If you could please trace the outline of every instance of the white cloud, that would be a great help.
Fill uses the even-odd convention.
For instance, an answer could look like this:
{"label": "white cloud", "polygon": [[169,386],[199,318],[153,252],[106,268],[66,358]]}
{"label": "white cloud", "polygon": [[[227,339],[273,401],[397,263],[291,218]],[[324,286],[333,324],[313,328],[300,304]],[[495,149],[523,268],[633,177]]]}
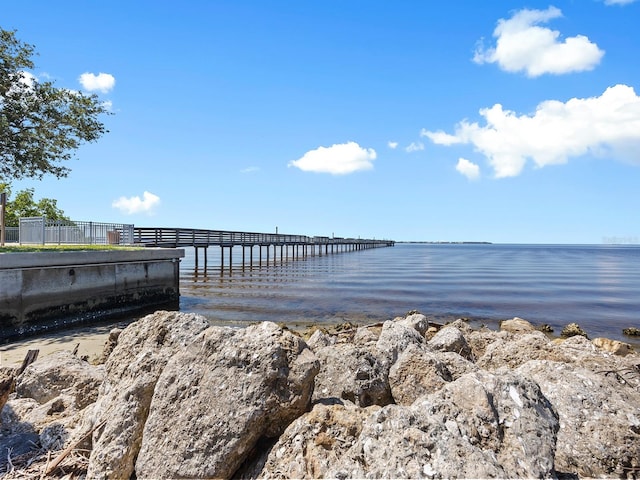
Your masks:
{"label": "white cloud", "polygon": [[486,122],[484,126],[464,120],[457,124],[453,135],[438,131],[434,132],[423,129],[421,134],[439,145],[470,144],[487,158],[497,177],[519,176],[528,160],[532,160],[537,167],[566,163],[569,159],[589,154],[602,157],[608,157],[640,165],[640,98],[631,86],[617,85],[609,88],[599,97],[573,98],[564,103],[554,100],[541,102],[533,115],[519,115],[503,108],[500,104],[479,111]]}
{"label": "white cloud", "polygon": [[335,144],[330,147],[321,147],[307,152],[300,159],[289,162],[288,167],[292,166],[304,171],[323,173],[328,173],[336,175],[347,174],[363,170],[368,170],[373,168],[373,161],[377,156],[375,150],[362,148],[355,141],[342,144]]}
{"label": "white cloud", "polygon": [[398,142],[390,141],[387,144],[390,149],[396,149],[398,145]]}
{"label": "white cloud", "polygon": [[546,10],[532,10],[524,9],[517,12],[509,19],[500,19],[493,35],[497,39],[495,47],[484,49],[483,45],[477,48],[473,60],[477,63],[496,63],[504,70],[510,72],[525,71],[529,77],[536,77],[545,74],[561,74],[591,70],[599,63],[605,52],[583,35],[579,35],[561,40],[559,32],[538,25],[562,16],[560,9],[551,6]]}
{"label": "white cloud", "polygon": [[480,173],[479,166],[468,160],[460,157],[456,166],[456,170],[460,173],[465,176],[470,180],[475,180],[479,178]]}
{"label": "white cloud", "polygon": [[83,88],[88,91],[99,91],[103,93],[107,93],[115,87],[115,79],[113,75],[105,73],[100,73],[96,75],[92,73],[83,73],[78,79]]}
{"label": "white cloud", "polygon": [[413,142],[405,148],[406,152],[410,153],[418,151],[424,150],[424,144],[420,142]]}
{"label": "white cloud", "polygon": [[142,199],[138,196],[128,197],[121,197],[112,203],[112,207],[117,209],[126,214],[147,213],[152,213],[155,208],[160,204],[160,198],[152,193],[145,191]]}
{"label": "white cloud", "polygon": [[605,0],[604,2],[606,6],[617,5],[627,5],[635,2],[637,0]]}
{"label": "white cloud", "polygon": [[260,168],[255,166],[251,166],[240,170],[240,173],[246,174],[258,172],[260,169]]}

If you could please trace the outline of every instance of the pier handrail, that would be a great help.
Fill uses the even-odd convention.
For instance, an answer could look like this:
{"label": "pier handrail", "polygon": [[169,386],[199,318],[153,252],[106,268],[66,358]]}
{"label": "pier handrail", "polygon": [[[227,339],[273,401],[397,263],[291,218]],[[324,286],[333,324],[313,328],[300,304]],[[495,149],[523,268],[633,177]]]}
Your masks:
{"label": "pier handrail", "polygon": [[332,245],[367,244],[381,246],[392,246],[396,243],[391,240],[359,239],[349,238],[296,235],[273,233],[264,233],[183,228],[151,227],[134,227],[134,243],[147,246],[182,247],[192,246],[199,247],[218,245],[219,246],[246,245]]}

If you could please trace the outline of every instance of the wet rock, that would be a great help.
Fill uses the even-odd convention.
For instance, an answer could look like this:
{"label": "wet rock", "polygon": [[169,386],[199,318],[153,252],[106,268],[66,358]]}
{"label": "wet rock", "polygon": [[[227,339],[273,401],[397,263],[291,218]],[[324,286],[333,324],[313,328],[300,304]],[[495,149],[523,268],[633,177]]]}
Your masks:
{"label": "wet rock", "polygon": [[579,365],[540,360],[535,360],[518,367],[517,373],[535,380],[558,413],[560,421],[555,458],[555,467],[558,473],[578,475],[582,477],[627,477],[640,469],[640,395],[637,384],[627,381],[614,371],[596,373]]}
{"label": "wet rock", "polygon": [[401,354],[391,368],[389,374],[389,382],[393,398],[396,403],[402,405],[410,405],[419,397],[439,390],[448,382],[452,381],[452,376],[447,367],[436,354],[411,343]]}
{"label": "wet rock", "polygon": [[523,333],[527,333],[531,332],[535,330],[534,326],[529,322],[518,317],[514,317],[513,319],[502,321],[500,324],[500,329],[507,332],[516,334]]}
{"label": "wet rock", "polygon": [[576,323],[570,323],[564,327],[561,333],[561,337],[566,338],[576,336],[580,336],[588,338],[587,333]]}
{"label": "wet rock", "polygon": [[427,343],[432,349],[442,351],[454,352],[471,361],[474,360],[472,352],[462,332],[457,328],[453,326],[446,326],[436,333],[432,339]]}
{"label": "wet rock", "polygon": [[639,329],[635,327],[631,327],[623,329],[623,334],[630,336],[640,336],[640,329]]}
{"label": "wet rock", "polygon": [[313,380],[318,371],[318,361],[301,338],[268,321],[245,329],[213,327],[206,330],[191,347],[173,356],[164,369],[157,383],[145,426],[135,471],[137,478],[228,478],[235,472],[248,455],[260,437],[272,437],[280,435],[289,424],[306,411],[310,403]]}
{"label": "wet rock", "polygon": [[350,401],[360,406],[379,405],[386,405],[392,401],[388,377],[390,366],[386,356],[382,354],[374,347],[359,346],[349,343],[339,343],[332,346],[321,348],[315,352],[320,364],[320,370],[315,380],[315,388],[313,394],[313,402],[334,398]]}
{"label": "wet rock", "polygon": [[78,433],[81,435],[99,426],[93,434],[93,449],[90,456],[87,477],[94,479],[113,478],[129,479],[134,469],[134,462],[141,444],[143,427],[147,417],[156,382],[169,359],[173,354],[191,344],[198,334],[209,326],[208,321],[200,315],[159,311],[127,326],[119,336],[117,345],[105,363],[106,377],[99,390],[99,396],[94,406],[87,414],[85,423]]}

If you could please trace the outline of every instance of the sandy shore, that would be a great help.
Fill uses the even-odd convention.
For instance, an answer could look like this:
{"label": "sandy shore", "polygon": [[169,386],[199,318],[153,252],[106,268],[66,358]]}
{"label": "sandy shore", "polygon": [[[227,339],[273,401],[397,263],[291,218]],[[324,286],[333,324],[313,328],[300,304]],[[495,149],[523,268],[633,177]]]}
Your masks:
{"label": "sandy shore", "polygon": [[28,351],[36,349],[40,350],[39,357],[63,350],[73,351],[78,344],[78,357],[87,356],[90,362],[98,359],[101,355],[110,331],[115,325],[105,326],[80,328],[58,332],[14,342],[4,345],[0,345],[0,367],[7,366],[19,366]]}

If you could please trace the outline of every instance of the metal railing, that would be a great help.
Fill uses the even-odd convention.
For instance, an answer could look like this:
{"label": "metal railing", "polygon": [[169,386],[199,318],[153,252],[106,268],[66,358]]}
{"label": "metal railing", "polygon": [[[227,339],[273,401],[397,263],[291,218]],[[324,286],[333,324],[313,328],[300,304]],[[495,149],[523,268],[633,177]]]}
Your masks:
{"label": "metal railing", "polygon": [[44,217],[20,217],[19,238],[19,244],[69,244],[128,245],[134,242],[134,226],[130,224],[123,224],[82,221],[69,221],[49,220]]}

